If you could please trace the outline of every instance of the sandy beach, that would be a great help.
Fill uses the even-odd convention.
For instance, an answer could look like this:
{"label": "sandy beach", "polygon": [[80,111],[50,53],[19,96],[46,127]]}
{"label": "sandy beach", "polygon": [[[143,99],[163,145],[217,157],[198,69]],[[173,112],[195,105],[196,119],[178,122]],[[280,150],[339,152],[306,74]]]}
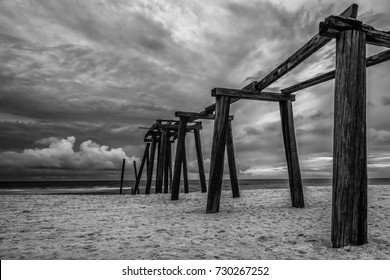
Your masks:
{"label": "sandy beach", "polygon": [[0,204],[2,211],[0,219],[0,259],[7,259],[390,259],[390,186],[369,186],[368,200],[368,244],[356,247],[348,246],[341,249],[332,249],[330,239],[331,199],[331,187],[304,187],[306,209],[297,209],[290,207],[289,189],[247,190],[241,192],[241,197],[233,199],[230,192],[224,190],[222,194],[220,213],[214,214],[206,214],[205,209],[207,194],[198,193],[180,194],[180,201],[171,201],[170,196],[165,194],[139,195],[4,195],[0,196]]}

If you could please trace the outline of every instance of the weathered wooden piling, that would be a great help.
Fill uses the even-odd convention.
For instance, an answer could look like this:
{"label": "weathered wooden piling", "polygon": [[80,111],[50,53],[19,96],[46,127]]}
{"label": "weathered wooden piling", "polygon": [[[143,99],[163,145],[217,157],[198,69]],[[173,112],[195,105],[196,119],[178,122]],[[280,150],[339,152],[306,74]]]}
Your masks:
{"label": "weathered wooden piling", "polygon": [[122,166],[121,174],[120,189],[120,195],[122,194],[123,182],[124,175],[125,163],[125,159],[123,159]]}
{"label": "weathered wooden piling", "polygon": [[168,140],[168,130],[166,129],[162,129],[161,138],[159,147],[159,151],[156,180],[156,193],[162,193],[163,177],[165,169],[166,159],[166,149]]}
{"label": "weathered wooden piling", "polygon": [[298,208],[304,208],[304,198],[302,182],[301,174],[298,155],[298,151],[296,143],[293,112],[292,103],[291,101],[280,101],[279,103],[281,119],[281,123],[284,143],[286,159],[287,163],[289,179],[290,190],[291,200],[292,206]]}
{"label": "weathered wooden piling", "polygon": [[236,197],[240,197],[239,187],[238,183],[237,172],[234,149],[233,138],[232,125],[230,119],[229,121],[227,130],[226,141],[226,145],[228,162],[229,170],[231,185],[232,193],[234,198]]}
{"label": "weathered wooden piling", "polygon": [[156,147],[157,139],[156,134],[153,133],[152,136],[150,152],[149,158],[149,164],[147,172],[147,180],[145,190],[145,194],[150,194],[152,180],[153,174],[154,159]]}
{"label": "weathered wooden piling", "polygon": [[168,136],[168,141],[166,141],[165,157],[164,172],[164,193],[168,193],[169,191],[170,178],[169,175],[169,167],[171,159],[171,141],[170,143],[169,138]]}
{"label": "weathered wooden piling", "polygon": [[132,193],[133,195],[138,194],[140,193],[139,189],[139,185],[142,175],[143,170],[145,163],[146,163],[148,167],[147,161],[148,163],[149,153],[150,143],[147,143],[145,149],[144,153],[138,174],[136,177],[136,182]]}
{"label": "weathered wooden piling", "polygon": [[198,166],[200,183],[201,185],[201,191],[204,192],[202,193],[207,192],[207,187],[206,183],[204,167],[202,150],[201,143],[200,133],[199,130],[194,130],[194,135],[195,145],[197,157]]}
{"label": "weathered wooden piling", "polygon": [[180,119],[178,129],[178,137],[176,147],[176,151],[174,169],[172,185],[171,200],[178,200],[179,196],[180,183],[181,169],[183,160],[183,156],[185,151],[185,139],[187,127],[187,118],[185,117],[180,117]]}
{"label": "weathered wooden piling", "polygon": [[185,193],[189,193],[188,173],[187,166],[186,148],[185,140],[183,143],[184,146],[182,154],[183,175],[184,191]]}
{"label": "weathered wooden piling", "polygon": [[348,30],[340,33],[336,41],[336,70],[334,112],[333,182],[332,204],[332,220],[331,239],[334,248],[350,245],[361,245],[367,242],[367,162],[366,139],[366,67],[365,62],[366,48],[365,33],[357,30]]}
{"label": "weathered wooden piling", "polygon": [[209,187],[208,194],[206,212],[209,213],[215,213],[219,211],[220,200],[222,184],[224,165],[224,154],[226,142],[226,136],[228,128],[229,118],[230,101],[230,97],[221,95],[216,96],[216,105],[214,126],[212,147],[210,167]]}

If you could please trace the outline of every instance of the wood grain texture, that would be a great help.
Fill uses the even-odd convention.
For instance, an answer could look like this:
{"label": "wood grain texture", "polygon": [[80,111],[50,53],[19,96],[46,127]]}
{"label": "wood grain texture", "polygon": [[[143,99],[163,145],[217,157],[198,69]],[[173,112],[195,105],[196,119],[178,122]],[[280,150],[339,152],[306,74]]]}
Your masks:
{"label": "wood grain texture", "polygon": [[208,195],[206,210],[207,213],[214,213],[219,212],[220,201],[222,184],[224,165],[224,157],[226,141],[226,137],[228,126],[229,119],[230,99],[228,96],[216,96],[216,117],[214,122],[214,126],[212,147],[210,167],[210,173]]}
{"label": "wood grain texture", "polygon": [[354,19],[341,17],[337,16],[331,16],[327,18],[326,17],[325,21],[320,23],[319,33],[323,36],[328,36],[333,38],[337,38],[341,32],[349,30],[356,30],[361,31],[366,33],[366,43],[373,45],[390,48],[390,32],[378,30],[371,26]]}
{"label": "wood grain texture", "polygon": [[149,158],[149,162],[147,172],[147,180],[145,190],[145,194],[150,194],[152,181],[154,164],[154,160],[156,147],[157,139],[156,134],[152,134],[151,145]]}
{"label": "wood grain texture", "polygon": [[289,100],[290,101],[295,101],[295,95],[285,95],[280,93],[266,92],[262,92],[260,93],[252,91],[236,89],[224,88],[214,88],[212,91],[212,96],[222,95],[240,99],[256,100],[261,101],[271,101],[276,102]]}
{"label": "wood grain texture", "polygon": [[367,161],[366,138],[366,73],[365,56],[366,50],[365,33],[360,31],[352,30],[341,32],[336,42],[336,78],[335,82],[334,123],[333,168],[332,211],[332,219],[331,240],[334,248],[342,247],[348,245],[361,245],[367,243]]}
{"label": "wood grain texture", "polygon": [[293,112],[292,103],[288,101],[284,101],[279,103],[281,118],[282,129],[285,151],[286,158],[288,170],[290,190],[291,199],[292,207],[301,208],[305,208],[303,190],[301,174],[299,160],[298,152],[295,135],[294,120]]}
{"label": "wood grain texture", "polygon": [[187,118],[185,117],[181,117],[179,123],[178,136],[176,148],[175,161],[174,168],[172,185],[171,200],[178,200],[179,198],[181,170],[183,158],[183,154],[185,149],[185,138],[186,134]]}
{"label": "wood grain texture", "polygon": [[200,132],[198,131],[194,131],[194,135],[195,145],[197,157],[198,167],[201,190],[203,193],[207,192],[207,187],[206,183],[204,167],[203,158],[202,148],[201,143]]}
{"label": "wood grain texture", "polygon": [[233,198],[240,197],[239,184],[238,185],[237,171],[235,159],[234,145],[233,141],[233,137],[232,126],[231,121],[229,121],[227,132],[226,141],[226,146],[228,162],[229,171],[231,184]]}

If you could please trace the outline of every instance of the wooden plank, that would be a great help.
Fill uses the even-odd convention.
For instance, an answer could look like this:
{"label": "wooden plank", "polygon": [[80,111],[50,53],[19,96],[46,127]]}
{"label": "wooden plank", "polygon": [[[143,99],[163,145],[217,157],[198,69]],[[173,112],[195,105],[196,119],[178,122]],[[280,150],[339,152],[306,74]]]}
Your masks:
{"label": "wooden plank", "polygon": [[[294,85],[283,89],[280,91],[284,94],[290,94],[297,91],[325,82],[331,80],[335,78],[335,70],[333,70],[328,72]],[[390,60],[390,50],[387,50],[371,56],[366,59],[366,67],[370,67],[386,61]]]}
{"label": "wooden plank", "polygon": [[147,171],[147,180],[145,190],[145,194],[150,194],[152,179],[153,175],[154,161],[156,147],[157,141],[157,137],[154,133],[152,136],[150,152],[149,158],[149,163]]}
{"label": "wooden plank", "polygon": [[276,93],[262,92],[261,93],[245,90],[236,89],[220,88],[214,88],[212,91],[212,96],[227,96],[242,99],[256,100],[263,101],[271,101],[275,102],[284,101],[295,101],[295,95],[285,95],[280,93]]}
{"label": "wooden plank", "polygon": [[[317,33],[312,39],[293,54],[293,55],[278,66],[264,78],[258,82],[254,81],[242,88],[244,90],[261,91],[286,74],[292,70],[311,55],[331,40],[331,39],[326,37],[322,37]],[[350,6],[339,15],[343,17],[347,17],[356,18],[358,11],[358,4],[353,4]],[[215,111],[216,104],[214,103],[204,109],[200,114],[209,114]],[[239,100],[238,98],[231,98],[229,102],[233,103]]]}
{"label": "wooden plank", "polygon": [[291,199],[292,207],[300,208],[304,208],[304,198],[302,182],[298,155],[298,151],[296,143],[293,112],[292,103],[289,101],[284,101],[279,103],[281,119],[282,130],[287,164],[288,170],[290,190]]}
{"label": "wooden plank", "polygon": [[142,160],[139,171],[138,170],[138,174],[136,177],[136,182],[132,193],[133,195],[138,194],[140,193],[139,188],[139,184],[141,179],[144,166],[147,161],[148,155],[149,155],[149,151],[150,143],[147,143],[145,149]]}
{"label": "wooden plank", "polygon": [[194,135],[195,145],[197,157],[198,166],[200,183],[201,187],[201,191],[204,193],[207,192],[207,187],[206,183],[204,167],[202,149],[201,143],[200,132],[198,131],[194,131]]}
{"label": "wooden plank", "polygon": [[336,248],[348,245],[361,245],[367,243],[367,158],[366,135],[366,75],[365,54],[366,50],[365,33],[361,31],[351,30],[342,32],[336,41],[336,68],[335,91],[333,168],[332,215],[332,225],[331,234],[332,246]]}
{"label": "wooden plank", "polygon": [[177,143],[176,148],[175,160],[173,178],[172,185],[171,200],[178,200],[179,196],[180,183],[181,171],[182,163],[183,159],[183,155],[185,147],[185,138],[186,134],[187,118],[183,117],[180,118],[179,126]]}
{"label": "wooden plank", "polygon": [[216,117],[214,122],[214,126],[212,147],[210,169],[209,186],[206,210],[207,213],[214,213],[219,212],[220,201],[222,184],[224,165],[224,157],[226,141],[226,137],[228,126],[228,122],[230,103],[230,97],[226,96],[216,95]]}
{"label": "wooden plank", "polygon": [[235,157],[233,139],[233,135],[231,122],[230,120],[228,126],[227,130],[227,134],[226,145],[228,162],[230,178],[233,197],[233,198],[240,197],[239,187],[237,175],[237,170],[235,161]]}
{"label": "wooden plank", "polygon": [[168,138],[168,130],[164,129],[163,128],[161,135],[159,154],[158,161],[158,165],[156,179],[156,193],[162,193],[163,177],[165,169],[166,157],[166,150]]}
{"label": "wooden plank", "polygon": [[123,184],[124,171],[125,167],[125,159],[123,159],[122,166],[121,174],[120,187],[120,195],[122,194]]}
{"label": "wooden plank", "polygon": [[319,34],[323,36],[328,36],[332,38],[337,38],[341,32],[348,30],[358,30],[366,33],[366,43],[378,46],[390,48],[390,32],[378,30],[369,25],[365,24],[360,21],[354,19],[341,17],[337,16],[331,16],[327,18],[326,17],[325,21],[320,23]]}
{"label": "wooden plank", "polygon": [[183,175],[184,191],[185,193],[189,193],[188,173],[187,166],[186,150],[186,146],[184,141],[183,155],[182,157],[183,171]]}
{"label": "wooden plank", "polygon": [[[286,74],[292,70],[309,57],[321,48],[331,40],[331,38],[326,37],[316,34],[316,35],[286,60],[278,66],[265,77],[261,81],[257,82],[255,87],[257,91],[261,91]],[[357,18],[358,5],[353,4],[339,15],[343,17]]]}
{"label": "wooden plank", "polygon": [[[215,114],[204,114],[193,112],[188,112],[178,111],[174,113],[176,117],[187,117],[189,121],[190,120],[194,120],[201,119],[214,120],[215,118]],[[229,120],[233,120],[234,118],[235,117],[231,115],[230,117],[229,115]]]}
{"label": "wooden plank", "polygon": [[137,174],[138,174],[137,170],[136,161],[133,161],[133,167],[134,171],[135,179],[137,179]]}

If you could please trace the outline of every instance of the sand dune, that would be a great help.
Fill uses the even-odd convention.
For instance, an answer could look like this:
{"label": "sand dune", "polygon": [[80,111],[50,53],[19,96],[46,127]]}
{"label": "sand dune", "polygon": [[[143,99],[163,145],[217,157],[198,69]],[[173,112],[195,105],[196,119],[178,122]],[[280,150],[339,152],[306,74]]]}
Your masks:
{"label": "sand dune", "polygon": [[369,186],[368,218],[369,244],[356,247],[347,246],[341,249],[332,249],[330,239],[331,195],[331,187],[305,187],[306,209],[297,209],[290,207],[289,191],[285,189],[273,190],[252,190],[242,191],[241,198],[231,198],[231,193],[223,190],[220,214],[205,214],[206,194],[199,193],[181,194],[179,201],[171,201],[169,195],[159,194],[131,196],[132,195],[0,195],[0,202],[2,213],[0,220],[0,259],[7,259],[390,259],[390,186]]}

